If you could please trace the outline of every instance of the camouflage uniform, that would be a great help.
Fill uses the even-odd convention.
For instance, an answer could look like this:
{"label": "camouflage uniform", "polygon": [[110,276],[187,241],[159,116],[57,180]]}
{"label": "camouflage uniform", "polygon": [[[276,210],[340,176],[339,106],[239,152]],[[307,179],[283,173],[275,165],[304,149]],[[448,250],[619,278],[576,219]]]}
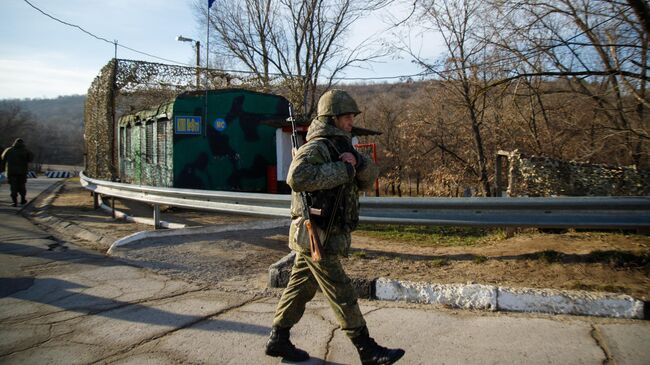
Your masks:
{"label": "camouflage uniform", "polygon": [[[321,116],[312,121],[307,134],[307,143],[300,147],[289,169],[287,182],[293,190],[291,211],[292,219],[289,236],[289,247],[297,253],[288,285],[278,305],[273,325],[280,327],[291,327],[302,317],[306,303],[312,299],[319,287],[329,301],[342,329],[349,337],[355,337],[366,324],[358,307],[356,294],[340,263],[339,256],[348,256],[351,240],[351,231],[356,227],[359,211],[358,190],[370,188],[377,176],[377,167],[361,154],[355,153],[357,164],[356,171],[350,164],[332,159],[331,148],[342,153],[352,151],[351,134],[336,127],[328,122],[328,118]],[[332,189],[343,186],[341,202],[344,208],[339,224],[334,225],[327,236],[324,229],[316,228],[324,248],[323,260],[316,262],[311,260],[309,248],[309,239],[302,214],[302,201],[298,192]]]}
{"label": "camouflage uniform", "polygon": [[28,168],[28,163],[32,161],[34,155],[25,146],[24,142],[21,138],[17,138],[12,146],[6,149],[2,154],[2,168],[5,169],[7,179],[10,185],[11,197],[13,202],[12,206],[17,206],[17,196],[20,195],[22,204],[26,204],[26,184]]}
{"label": "camouflage uniform", "polygon": [[[350,338],[357,350],[363,365],[389,365],[399,360],[406,353],[401,349],[391,349],[378,345],[370,335],[357,301],[357,297],[350,280],[343,270],[339,257],[347,256],[351,241],[351,231],[356,228],[359,216],[358,190],[370,188],[377,175],[377,168],[370,160],[355,151],[351,144],[351,132],[355,115],[360,113],[355,101],[344,90],[330,90],[321,96],[318,105],[318,117],[312,121],[307,134],[307,143],[298,150],[289,169],[287,182],[292,189],[291,223],[289,245],[296,255],[288,285],[279,301],[265,353],[270,356],[279,356],[292,361],[305,361],[310,358],[308,353],[295,347],[290,340],[290,330],[302,317],[306,306],[319,288],[328,300],[342,329]],[[305,192],[307,203],[312,208],[322,209],[326,218],[320,220],[313,214],[310,218],[324,247],[321,260],[313,261],[310,252],[309,236],[303,215],[303,200],[299,192]]]}

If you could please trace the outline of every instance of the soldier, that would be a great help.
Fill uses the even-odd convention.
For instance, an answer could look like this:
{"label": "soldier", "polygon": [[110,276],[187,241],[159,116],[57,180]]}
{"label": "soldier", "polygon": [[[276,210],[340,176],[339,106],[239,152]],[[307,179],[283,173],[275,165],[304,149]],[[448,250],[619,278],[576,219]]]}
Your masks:
{"label": "soldier", "polygon": [[[2,157],[2,153],[0,153],[0,185],[4,182],[5,178],[4,171],[4,161]],[[4,146],[0,145],[0,151],[4,152]]]}
{"label": "soldier", "polygon": [[[290,329],[302,318],[306,303],[312,299],[319,288],[328,300],[342,329],[357,348],[362,364],[393,364],[406,353],[401,349],[388,349],[377,344],[370,336],[350,280],[343,269],[338,256],[348,256],[351,240],[351,231],[357,227],[359,212],[358,191],[371,187],[377,176],[377,167],[367,158],[355,151],[351,143],[351,133],[355,117],[360,111],[355,101],[346,91],[330,90],[322,95],[318,104],[318,115],[311,123],[306,138],[308,142],[299,148],[289,168],[287,182],[292,189],[291,222],[289,237],[289,245],[296,255],[288,285],[283,293],[276,310],[271,334],[266,346],[266,355],[280,357],[293,361],[305,361],[309,359],[308,353],[295,347],[290,340]],[[316,230],[324,247],[321,261],[313,261],[310,255],[309,236],[306,228],[300,192],[307,192],[311,208],[321,209],[323,215],[312,219],[317,226]]]}
{"label": "soldier", "polygon": [[24,142],[21,138],[17,138],[11,147],[7,148],[2,155],[2,169],[5,170],[7,179],[10,185],[10,192],[12,200],[12,206],[17,207],[17,195],[20,194],[21,199],[20,204],[23,205],[27,203],[26,196],[26,183],[28,168],[28,163],[32,161],[34,155],[25,146]]}

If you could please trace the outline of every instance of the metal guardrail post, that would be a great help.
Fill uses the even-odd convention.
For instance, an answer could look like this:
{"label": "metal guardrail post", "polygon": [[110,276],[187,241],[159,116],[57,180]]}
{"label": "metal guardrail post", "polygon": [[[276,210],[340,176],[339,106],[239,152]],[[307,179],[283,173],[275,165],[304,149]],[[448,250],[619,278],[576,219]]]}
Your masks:
{"label": "metal guardrail post", "polygon": [[159,204],[154,204],[153,206],[153,210],[154,228],[156,229],[160,229],[161,227],[160,223],[161,219],[160,214],[160,208]]}
{"label": "metal guardrail post", "polygon": [[99,208],[98,194],[94,192],[91,193],[93,200],[93,209],[96,210]]}
{"label": "metal guardrail post", "polygon": [[116,219],[115,202],[115,197],[112,196],[111,198],[111,202],[112,218],[115,219]]}

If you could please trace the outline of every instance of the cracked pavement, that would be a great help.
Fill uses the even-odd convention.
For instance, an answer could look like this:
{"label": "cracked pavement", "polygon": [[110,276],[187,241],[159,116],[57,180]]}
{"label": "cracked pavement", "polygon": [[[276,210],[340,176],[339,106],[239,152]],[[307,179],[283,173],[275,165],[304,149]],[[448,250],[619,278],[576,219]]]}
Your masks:
{"label": "cracked pavement", "polygon": [[[9,207],[7,187],[3,185],[0,190],[0,364],[282,364],[282,359],[266,357],[263,353],[279,292],[272,290],[230,290],[216,282],[191,281],[151,270],[124,259],[112,258],[69,242],[61,241],[16,213],[16,209]],[[650,359],[650,322],[586,317],[459,311],[425,305],[360,300],[371,334],[381,345],[405,348],[406,354],[399,364],[491,364],[514,363],[541,364],[648,364]],[[339,328],[327,303],[320,294],[308,306],[303,319],[292,331],[292,341],[313,357],[307,364],[359,364],[355,349]],[[29,192],[37,190],[34,181],[30,180]]]}

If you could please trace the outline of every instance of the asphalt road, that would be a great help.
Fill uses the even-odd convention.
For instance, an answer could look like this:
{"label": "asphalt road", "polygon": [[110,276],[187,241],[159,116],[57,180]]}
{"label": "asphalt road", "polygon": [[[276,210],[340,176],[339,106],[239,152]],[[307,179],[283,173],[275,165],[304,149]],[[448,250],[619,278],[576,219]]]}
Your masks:
{"label": "asphalt road", "polygon": [[[113,258],[70,242],[63,242],[16,213],[17,209],[10,207],[6,184],[0,187],[0,349],[0,364],[143,364],[281,364],[281,359],[267,357],[263,353],[279,291],[269,290],[236,290],[200,280],[189,280],[153,271],[127,259]],[[405,348],[406,354],[399,364],[650,364],[650,322],[589,317],[460,311],[422,305],[360,300],[371,334],[381,344]],[[354,348],[338,328],[330,308],[319,293],[308,307],[303,319],[292,331],[293,342],[313,355],[308,364],[359,364]],[[30,180],[28,189],[33,192],[48,184],[49,180]]]}

